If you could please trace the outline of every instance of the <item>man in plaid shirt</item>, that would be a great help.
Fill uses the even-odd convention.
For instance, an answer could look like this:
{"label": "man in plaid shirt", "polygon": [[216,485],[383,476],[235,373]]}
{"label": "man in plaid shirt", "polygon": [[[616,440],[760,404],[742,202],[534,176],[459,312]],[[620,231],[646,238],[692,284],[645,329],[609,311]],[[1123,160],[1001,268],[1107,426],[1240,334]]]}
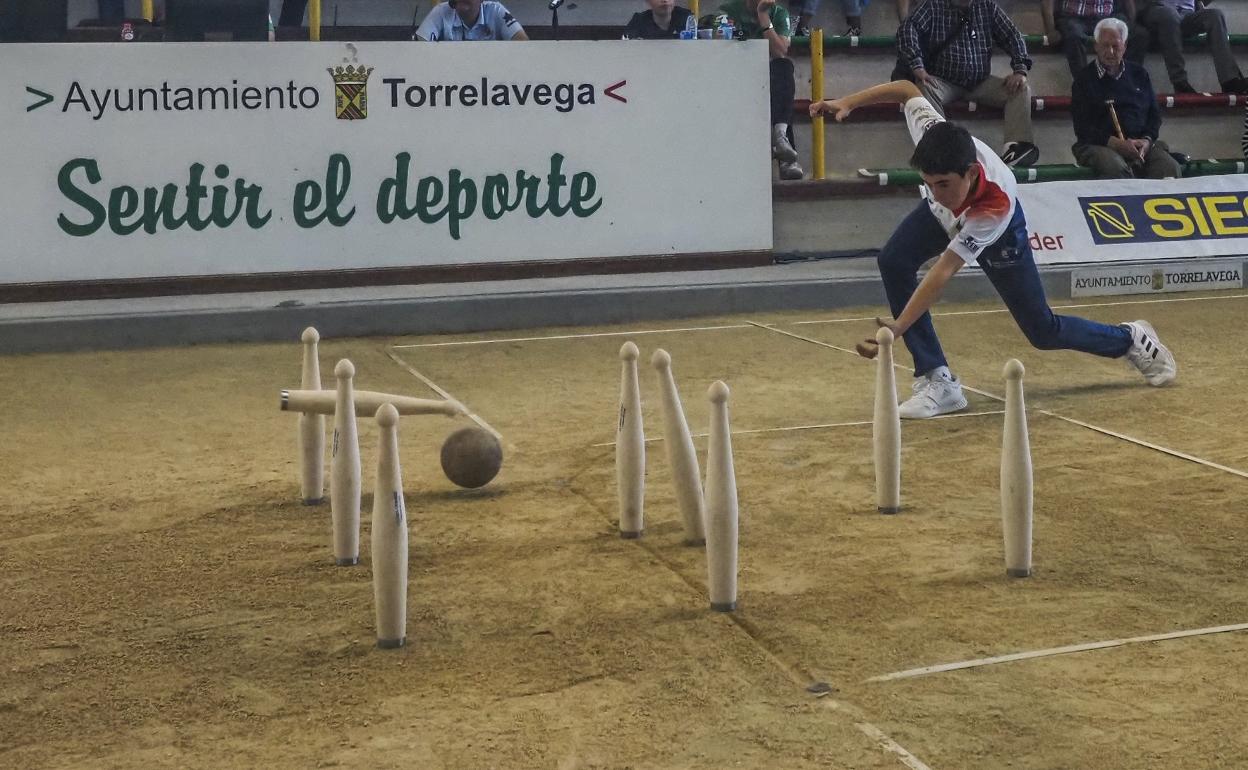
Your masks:
{"label": "man in plaid shirt", "polygon": [[1117,18],[1127,25],[1129,31],[1125,59],[1138,64],[1143,62],[1149,41],[1147,30],[1143,27],[1133,25],[1132,20],[1136,18],[1136,0],[1042,0],[1041,9],[1045,27],[1051,43],[1061,45],[1066,56],[1072,76],[1077,76],[1087,64],[1086,50],[1096,24],[1106,18]]}
{"label": "man in plaid shirt", "polygon": [[[1033,62],[1028,56],[1024,39],[1006,13],[992,0],[924,0],[903,23],[897,33],[898,54],[911,68],[915,82],[926,99],[943,113],[944,106],[958,99],[967,99],[987,106],[1003,108],[1005,145],[1001,157],[1009,166],[1030,166],[1038,160],[1039,152],[1033,141],[1031,118],[1031,92],[1026,78]],[[993,45],[999,46],[1010,54],[1013,73],[1005,78],[990,75]],[[927,54],[943,44],[944,48],[933,57]]]}

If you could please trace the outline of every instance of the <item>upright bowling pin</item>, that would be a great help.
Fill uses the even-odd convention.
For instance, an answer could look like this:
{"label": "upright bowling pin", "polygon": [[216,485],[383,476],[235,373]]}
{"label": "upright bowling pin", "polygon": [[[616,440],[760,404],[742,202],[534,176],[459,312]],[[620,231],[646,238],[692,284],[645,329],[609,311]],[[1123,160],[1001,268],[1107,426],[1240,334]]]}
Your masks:
{"label": "upright bowling pin", "polygon": [[331,510],[335,561],[340,567],[358,564],[360,511],[361,469],[352,379],[356,370],[350,360],[342,359],[336,366],[334,371],[337,383],[331,467]]}
{"label": "upright bowling pin", "polygon": [[879,328],[875,337],[879,345],[879,353],[876,359],[877,365],[873,428],[873,442],[878,512],[886,514],[897,514],[900,510],[901,430],[897,398],[893,353],[894,334],[887,328]]}
{"label": "upright bowling pin", "polygon": [[1031,574],[1033,495],[1033,476],[1023,389],[1024,366],[1016,359],[1011,359],[1004,367],[1006,382],[1006,399],[1001,466],[1001,506],[1007,576],[1026,577]]}
{"label": "upright bowling pin", "polygon": [[671,357],[665,350],[657,349],[652,357],[651,362],[658,374],[664,421],[664,440],[679,508],[683,518],[686,545],[704,545],[706,541],[704,504],[699,465],[690,432],[671,369]]}
{"label": "upright bowling pin", "polygon": [[711,610],[727,612],[735,611],[737,602],[738,522],[738,503],[728,413],[729,388],[721,381],[716,381],[709,387],[708,394],[711,406],[705,499],[709,598]]}
{"label": "upright bowling pin", "polygon": [[[298,422],[298,435],[300,454],[301,495],[305,505],[320,504],[324,499],[324,441],[325,421],[323,415],[300,414]],[[306,390],[321,390],[318,353],[319,332],[314,328],[309,326],[302,334],[303,353],[301,387]]]}
{"label": "upright bowling pin", "polygon": [[619,508],[619,530],[622,538],[631,539],[639,538],[643,531],[644,480],[645,470],[645,450],[638,377],[637,361],[639,354],[637,346],[630,340],[621,347],[619,355],[622,362],[621,391],[616,442],[616,462]]}
{"label": "upright bowling pin", "polygon": [[380,434],[371,528],[371,558],[377,629],[377,646],[384,649],[396,648],[405,645],[408,550],[408,531],[399,458],[397,430],[399,416],[397,408],[385,403],[375,412]]}

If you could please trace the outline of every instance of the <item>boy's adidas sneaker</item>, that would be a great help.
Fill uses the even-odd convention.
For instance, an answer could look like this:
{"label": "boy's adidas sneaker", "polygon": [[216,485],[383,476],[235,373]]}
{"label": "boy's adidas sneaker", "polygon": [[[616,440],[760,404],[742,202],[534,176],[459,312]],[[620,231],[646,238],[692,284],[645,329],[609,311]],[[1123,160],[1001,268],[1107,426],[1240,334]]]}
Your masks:
{"label": "boy's adidas sneaker", "polygon": [[924,419],[963,410],[967,407],[967,401],[963,394],[960,381],[952,375],[947,367],[939,367],[926,375],[915,378],[913,385],[913,395],[899,406],[899,416],[903,419]]}
{"label": "boy's adidas sneaker", "polygon": [[1140,320],[1119,325],[1131,332],[1132,345],[1125,357],[1145,378],[1150,386],[1164,386],[1173,381],[1177,374],[1177,365],[1173,355],[1160,341],[1153,327],[1146,321]]}

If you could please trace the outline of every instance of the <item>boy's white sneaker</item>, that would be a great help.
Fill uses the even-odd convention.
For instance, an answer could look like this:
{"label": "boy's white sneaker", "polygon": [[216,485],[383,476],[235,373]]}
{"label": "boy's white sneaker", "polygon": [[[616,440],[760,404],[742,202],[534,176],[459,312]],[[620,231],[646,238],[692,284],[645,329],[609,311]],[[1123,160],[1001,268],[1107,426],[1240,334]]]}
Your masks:
{"label": "boy's white sneaker", "polygon": [[1177,365],[1174,357],[1167,347],[1161,343],[1153,327],[1146,321],[1141,320],[1120,324],[1132,334],[1132,345],[1125,357],[1144,377],[1150,386],[1163,386],[1172,382],[1177,377]]}
{"label": "boy's white sneaker", "polygon": [[967,407],[967,401],[963,393],[959,380],[951,375],[946,367],[942,367],[914,380],[913,387],[913,395],[899,406],[899,416],[903,419],[924,419],[963,410]]}

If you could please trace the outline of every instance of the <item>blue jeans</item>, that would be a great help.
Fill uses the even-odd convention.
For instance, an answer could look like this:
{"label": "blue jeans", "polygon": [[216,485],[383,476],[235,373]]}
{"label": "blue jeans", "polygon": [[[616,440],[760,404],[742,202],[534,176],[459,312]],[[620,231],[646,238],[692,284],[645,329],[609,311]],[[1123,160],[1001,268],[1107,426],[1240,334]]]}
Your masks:
{"label": "blue jeans", "polygon": [[[1029,242],[1025,217],[1020,203],[1008,228],[1001,238],[983,251],[978,262],[1029,342],[1039,350],[1070,349],[1110,358],[1122,357],[1131,348],[1132,340],[1128,329],[1072,316],[1055,315],[1048,305]],[[949,237],[924,200],[901,223],[877,257],[879,268],[894,319],[900,314],[918,286],[917,271],[924,262],[942,253],[948,247]],[[947,363],[929,313],[925,313],[903,336],[914,362],[914,376],[921,376]]]}

